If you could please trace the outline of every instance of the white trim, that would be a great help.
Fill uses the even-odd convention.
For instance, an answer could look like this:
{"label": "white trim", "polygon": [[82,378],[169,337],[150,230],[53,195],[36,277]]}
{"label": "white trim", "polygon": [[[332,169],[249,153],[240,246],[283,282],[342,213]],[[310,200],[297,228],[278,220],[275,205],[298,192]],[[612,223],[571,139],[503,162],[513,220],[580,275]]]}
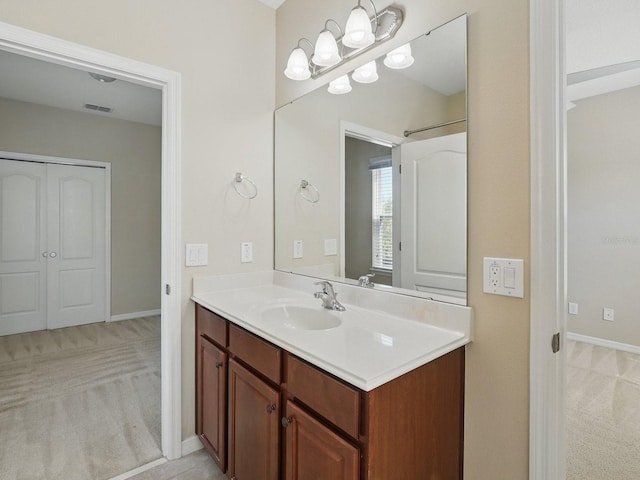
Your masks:
{"label": "white trim", "polygon": [[563,344],[559,354],[552,354],[551,343],[553,333],[560,332],[563,340],[566,326],[565,309],[566,302],[565,165],[564,157],[565,113],[564,103],[565,91],[563,0],[551,0],[543,2],[530,1],[530,117],[531,139],[531,255],[530,290],[531,300],[530,323],[530,447],[529,479],[563,480],[566,475],[565,458],[565,357]]}
{"label": "white trim", "polygon": [[622,343],[610,340],[573,333],[567,332],[566,336],[567,340],[571,340],[594,345],[631,353],[640,355],[640,346]]}
{"label": "white trim", "polygon": [[182,456],[185,456],[200,450],[204,448],[198,436],[194,435],[182,441]]}
{"label": "white trim", "polygon": [[165,463],[167,463],[167,458],[161,458],[156,460],[155,460],[146,464],[124,473],[111,478],[108,480],[126,480],[135,476],[141,473],[145,472]]}
{"label": "white trim", "polygon": [[110,317],[109,322],[114,322],[128,320],[136,319],[146,317],[161,315],[161,309],[156,309],[158,310],[153,310],[134,312],[123,314],[114,315]]}
{"label": "white trim", "polygon": [[81,166],[105,169],[105,280],[104,301],[105,299],[104,318],[108,322],[111,317],[111,226],[112,219],[111,216],[112,212],[111,205],[111,163],[98,161],[41,155],[31,154],[19,152],[0,151],[0,158],[4,158],[10,160],[55,164],[73,166]]}
{"label": "white trim", "polygon": [[164,285],[171,285],[171,295],[162,294],[161,359],[162,450],[163,455],[169,459],[179,458],[181,454],[181,388],[181,251],[180,247],[181,235],[181,77],[178,73],[158,67],[0,22],[0,49],[42,60],[111,76],[149,87],[162,89],[163,112],[162,145],[162,205],[161,288],[164,293]]}

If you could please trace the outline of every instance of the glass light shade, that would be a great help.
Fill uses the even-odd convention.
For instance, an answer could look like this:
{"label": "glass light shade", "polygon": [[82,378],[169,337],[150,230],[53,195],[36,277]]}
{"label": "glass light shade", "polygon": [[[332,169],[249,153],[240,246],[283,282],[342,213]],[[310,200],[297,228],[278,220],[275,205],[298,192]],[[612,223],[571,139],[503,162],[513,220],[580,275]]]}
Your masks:
{"label": "glass light shade", "polygon": [[328,88],[328,92],[332,94],[345,94],[351,91],[352,89],[347,75],[344,75],[336,79],[331,82]]}
{"label": "glass light shade", "polygon": [[345,33],[342,39],[343,46],[344,45],[351,48],[361,48],[366,47],[374,43],[375,37],[372,31],[371,22],[365,9],[359,5],[352,9],[352,10],[345,27]]}
{"label": "glass light shade", "polygon": [[315,44],[314,54],[312,58],[313,63],[319,66],[332,66],[340,62],[341,58],[336,41],[333,35],[329,30],[325,29],[319,35]]}
{"label": "glass light shade", "polygon": [[374,60],[356,69],[355,70],[352,75],[352,79],[357,82],[366,84],[367,83],[372,83],[378,80],[377,67],[375,60]]}
{"label": "glass light shade", "polygon": [[309,79],[311,75],[307,55],[301,47],[296,47],[291,53],[288,60],[286,68],[284,72],[285,76],[293,80],[304,80]]}
{"label": "glass light shade", "polygon": [[406,68],[410,66],[414,63],[414,59],[412,56],[410,44],[408,43],[388,53],[387,54],[384,60],[384,64],[389,68],[394,69],[401,69]]}

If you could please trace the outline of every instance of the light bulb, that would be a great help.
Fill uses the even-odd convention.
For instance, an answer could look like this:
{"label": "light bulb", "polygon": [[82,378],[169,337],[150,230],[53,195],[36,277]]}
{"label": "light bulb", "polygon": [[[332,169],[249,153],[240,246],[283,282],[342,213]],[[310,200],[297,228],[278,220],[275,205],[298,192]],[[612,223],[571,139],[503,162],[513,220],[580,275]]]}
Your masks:
{"label": "light bulb", "polygon": [[377,67],[375,60],[374,60],[356,69],[355,70],[352,75],[353,80],[360,83],[372,83],[378,80]]}
{"label": "light bulb", "polygon": [[341,60],[336,41],[333,35],[329,30],[325,29],[319,35],[316,41],[314,52],[312,59],[313,63],[319,66],[332,66],[340,62]]}
{"label": "light bulb", "polygon": [[375,37],[372,31],[371,22],[365,9],[360,6],[355,6],[352,10],[345,27],[345,33],[342,39],[343,46],[344,45],[351,48],[361,48],[369,46],[375,42]]}
{"label": "light bulb", "polygon": [[347,75],[344,75],[336,79],[331,82],[328,88],[328,92],[332,94],[345,94],[351,91],[352,89]]}
{"label": "light bulb", "polygon": [[305,80],[311,77],[307,55],[301,47],[294,48],[289,57],[286,68],[284,72],[285,76],[293,80]]}
{"label": "light bulb", "polygon": [[414,59],[412,56],[410,44],[408,43],[404,45],[393,50],[387,54],[384,60],[384,64],[389,68],[394,69],[401,69],[406,68],[410,66],[414,63]]}

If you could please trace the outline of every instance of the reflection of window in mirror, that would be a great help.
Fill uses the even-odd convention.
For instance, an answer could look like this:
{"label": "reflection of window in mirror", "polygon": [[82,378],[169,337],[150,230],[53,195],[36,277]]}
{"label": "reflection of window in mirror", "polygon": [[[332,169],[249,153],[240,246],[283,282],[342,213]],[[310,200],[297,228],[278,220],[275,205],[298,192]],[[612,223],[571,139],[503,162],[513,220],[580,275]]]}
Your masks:
{"label": "reflection of window in mirror", "polygon": [[393,267],[393,245],[392,241],[393,221],[393,202],[391,157],[380,159],[372,159],[370,163],[372,186],[372,267],[376,273],[385,273],[391,276]]}

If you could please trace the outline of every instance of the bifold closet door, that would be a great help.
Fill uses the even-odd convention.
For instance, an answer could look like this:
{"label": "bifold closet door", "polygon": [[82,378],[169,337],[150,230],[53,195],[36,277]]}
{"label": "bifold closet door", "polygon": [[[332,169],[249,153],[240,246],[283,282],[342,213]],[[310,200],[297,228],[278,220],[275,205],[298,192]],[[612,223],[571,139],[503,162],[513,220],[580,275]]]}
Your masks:
{"label": "bifold closet door", "polygon": [[46,168],[44,164],[0,159],[0,336],[48,328],[46,322],[47,283],[46,272],[48,258],[42,256],[46,249]]}
{"label": "bifold closet door", "polygon": [[48,298],[47,307],[48,329],[105,321],[105,268],[106,239],[105,224],[106,207],[105,190],[105,169],[91,167],[47,164],[47,251],[47,284]]}

